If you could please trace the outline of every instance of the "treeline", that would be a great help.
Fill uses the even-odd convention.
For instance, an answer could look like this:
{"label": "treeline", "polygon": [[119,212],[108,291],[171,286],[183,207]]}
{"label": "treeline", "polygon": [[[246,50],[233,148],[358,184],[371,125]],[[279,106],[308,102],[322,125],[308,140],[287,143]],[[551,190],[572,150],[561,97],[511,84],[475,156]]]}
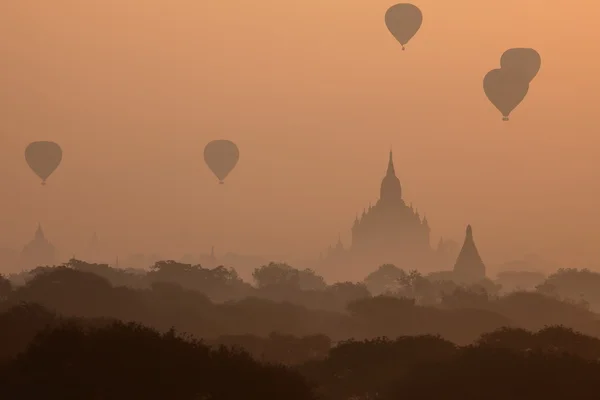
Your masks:
{"label": "treeline", "polygon": [[[457,282],[450,270],[423,275],[416,271],[406,271],[389,264],[383,265],[366,276],[361,283],[340,282],[328,285],[323,278],[310,269],[296,269],[284,263],[271,263],[255,269],[253,273],[253,285],[242,280],[234,269],[221,266],[211,269],[200,266],[170,261],[158,261],[147,270],[119,269],[103,264],[95,264],[73,259],[62,266],[85,272],[90,272],[107,279],[114,287],[123,286],[139,289],[147,289],[157,282],[175,283],[186,289],[199,291],[217,303],[251,297],[266,298],[271,300],[288,301],[311,308],[339,311],[345,309],[347,301],[371,295],[382,295],[412,298],[419,305],[438,305],[444,302],[445,297],[458,289],[466,289],[472,292],[485,293],[491,297],[518,291],[531,291],[574,303],[600,312],[600,274],[586,269],[560,269],[549,276],[537,272],[513,270],[499,273],[495,280],[487,279],[467,285]],[[5,285],[21,286],[37,273],[50,267],[41,267],[30,271],[26,271],[9,277],[11,282],[5,282],[0,278],[0,296]]]}
{"label": "treeline", "polygon": [[[408,399],[415,400],[437,398],[451,400],[501,399],[528,400],[533,398],[554,399],[595,399],[600,389],[600,340],[560,326],[547,327],[537,332],[506,328],[483,334],[470,346],[459,346],[438,336],[428,335],[346,341],[331,347],[325,337],[300,337],[276,335],[261,339],[247,335],[243,338],[221,338],[215,342],[200,341],[172,330],[162,333],[142,325],[111,320],[58,317],[41,306],[22,304],[0,314],[0,384],[3,399],[18,400],[57,398],[68,400],[95,399],[128,400],[133,399],[228,400],[233,399],[288,400],[395,400]],[[243,340],[251,349],[247,350],[232,342]],[[303,348],[303,356],[291,360],[290,353],[301,354]],[[27,343],[22,342],[25,331],[30,336]]]}
{"label": "treeline", "polygon": [[[160,264],[146,275],[138,275],[73,260],[70,265],[38,268],[31,273],[24,285],[12,286],[4,279],[0,285],[0,312],[23,303],[35,303],[66,317],[107,318],[137,322],[164,332],[173,327],[179,331],[210,340],[225,336],[252,335],[265,338],[274,333],[299,336],[325,335],[335,343],[349,338],[366,339],[383,336],[392,337],[411,335],[434,334],[461,345],[472,343],[482,334],[505,326],[534,330],[553,325],[562,325],[592,336],[600,337],[600,319],[581,302],[567,301],[556,296],[534,292],[516,292],[503,295],[489,293],[482,284],[468,287],[440,281],[434,282],[415,273],[403,273],[398,277],[389,278],[391,267],[381,267],[375,273],[390,279],[383,295],[372,296],[367,288],[375,283],[372,275],[363,284],[343,283],[327,285],[312,272],[294,270],[290,266],[269,265],[255,271],[259,287],[251,287],[235,277],[235,271],[222,268],[208,270],[167,262]],[[98,275],[115,274],[133,280],[127,285],[110,284],[116,280]],[[229,300],[215,301],[215,296],[237,291],[238,295]],[[443,286],[447,288],[436,293],[430,288]],[[432,292],[440,299],[434,302],[423,300],[433,297]],[[85,269],[95,269],[105,272],[93,273]],[[143,285],[135,279],[152,282]]]}

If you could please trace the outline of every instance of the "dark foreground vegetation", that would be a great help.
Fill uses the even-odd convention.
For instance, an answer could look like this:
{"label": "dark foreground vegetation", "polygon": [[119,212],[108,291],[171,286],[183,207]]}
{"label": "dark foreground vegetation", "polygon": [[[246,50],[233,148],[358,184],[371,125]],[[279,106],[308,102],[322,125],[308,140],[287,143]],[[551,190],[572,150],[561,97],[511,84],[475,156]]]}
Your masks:
{"label": "dark foreground vegetation", "polygon": [[19,400],[44,398],[77,399],[193,399],[286,399],[361,400],[386,399],[597,399],[600,392],[600,321],[587,302],[559,294],[567,289],[575,292],[582,273],[589,287],[590,271],[562,270],[540,283],[538,290],[501,294],[499,286],[490,281],[468,286],[428,279],[416,273],[406,273],[391,266],[383,266],[360,283],[327,284],[313,272],[274,264],[255,270],[255,287],[238,279],[234,271],[222,267],[211,270],[174,263],[159,263],[148,273],[142,274],[74,260],[61,267],[43,267],[30,272],[20,286],[0,277],[0,384],[2,399]]}
{"label": "dark foreground vegetation", "polygon": [[580,334],[563,327],[549,327],[535,333],[519,329],[503,329],[482,335],[473,345],[461,347],[437,336],[429,335],[342,342],[330,349],[322,338],[304,338],[276,335],[262,339],[246,337],[244,342],[256,345],[248,352],[234,343],[201,342],[171,330],[163,333],[138,324],[98,319],[59,318],[40,306],[23,304],[0,314],[0,384],[3,400],[24,400],[46,398],[72,400],[95,399],[127,400],[134,399],[204,399],[225,400],[236,399],[288,400],[446,399],[596,399],[600,389],[600,340]]}

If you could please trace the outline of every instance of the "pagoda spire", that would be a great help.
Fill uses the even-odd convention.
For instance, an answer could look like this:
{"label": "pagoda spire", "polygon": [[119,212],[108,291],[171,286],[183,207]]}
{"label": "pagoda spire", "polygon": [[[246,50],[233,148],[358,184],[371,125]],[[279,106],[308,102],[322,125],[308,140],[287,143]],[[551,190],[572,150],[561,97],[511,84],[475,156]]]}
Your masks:
{"label": "pagoda spire", "polygon": [[390,147],[389,158],[387,172],[386,174],[388,175],[395,176],[395,170],[393,160],[393,152],[391,146]]}
{"label": "pagoda spire", "polygon": [[343,243],[341,241],[341,233],[338,233],[338,241],[336,247],[337,250],[339,250],[343,249]]}
{"label": "pagoda spire", "polygon": [[38,240],[44,240],[45,238],[45,236],[40,222],[38,222],[38,226],[35,235],[35,239]]}
{"label": "pagoda spire", "polygon": [[93,232],[92,236],[90,240],[90,247],[94,248],[97,247],[98,243],[98,237],[96,232]]}
{"label": "pagoda spire", "polygon": [[389,157],[387,171],[385,176],[382,181],[380,189],[380,197],[379,201],[389,204],[402,201],[402,190],[400,182],[396,175],[393,160],[393,153],[390,148]]}
{"label": "pagoda spire", "polygon": [[468,225],[466,229],[465,241],[454,265],[454,273],[458,279],[464,282],[476,282],[486,278],[485,270],[485,266],[480,256],[475,244],[471,225]]}

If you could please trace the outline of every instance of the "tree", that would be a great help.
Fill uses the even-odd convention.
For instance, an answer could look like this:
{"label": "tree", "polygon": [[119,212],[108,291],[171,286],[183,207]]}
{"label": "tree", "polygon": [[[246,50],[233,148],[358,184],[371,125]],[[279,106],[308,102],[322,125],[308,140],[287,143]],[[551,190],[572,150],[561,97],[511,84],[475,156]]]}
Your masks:
{"label": "tree", "polygon": [[2,275],[0,273],[0,301],[5,299],[9,296],[12,291],[12,285],[10,281]]}
{"label": "tree", "polygon": [[299,289],[309,291],[320,290],[324,290],[327,286],[323,277],[317,274],[311,269],[306,269],[299,271]]}
{"label": "tree", "polygon": [[349,303],[347,308],[351,315],[356,317],[363,318],[370,320],[377,319],[384,321],[390,318],[395,319],[399,314],[399,312],[409,309],[414,309],[415,305],[415,300],[410,298],[398,298],[380,295],[375,297],[357,300]]}
{"label": "tree", "polygon": [[334,295],[338,299],[342,300],[346,304],[354,301],[362,299],[372,297],[365,284],[360,283],[344,282],[339,282],[327,287],[326,291]]}
{"label": "tree", "polygon": [[28,303],[22,303],[12,307],[0,314],[0,365],[5,361],[10,359],[25,350],[37,333],[58,321],[58,318],[52,313],[40,305]]}
{"label": "tree", "polygon": [[170,260],[165,261],[158,261],[151,266],[148,274],[149,280],[172,281],[176,282],[186,277],[186,275],[197,270],[200,266],[193,266],[190,264],[185,264]]}
{"label": "tree", "polygon": [[25,286],[17,288],[11,295],[11,301],[15,303],[22,302],[37,303],[52,310],[68,316],[73,315],[93,317],[110,315],[118,310],[117,304],[121,303],[120,307],[122,308],[122,300],[117,297],[109,281],[92,273],[78,271],[64,266],[48,268],[39,268],[35,270],[33,276]]}
{"label": "tree", "polygon": [[259,268],[255,269],[252,275],[256,282],[259,288],[265,288],[271,286],[286,286],[298,289],[300,288],[300,271],[285,263],[279,263],[271,262],[267,265],[262,266]]}
{"label": "tree", "polygon": [[259,268],[256,268],[252,274],[259,288],[263,288],[276,286],[281,287],[292,288],[305,291],[317,291],[324,290],[327,286],[323,277],[318,275],[311,269],[298,270],[285,263],[279,263],[271,262],[267,265],[264,265]]}
{"label": "tree", "polygon": [[62,265],[83,272],[93,273],[106,279],[114,286],[124,286],[140,288],[147,287],[147,281],[145,280],[143,275],[136,274],[126,270],[111,267],[107,264],[90,263],[76,259],[72,259]]}
{"label": "tree", "polygon": [[468,288],[459,286],[450,294],[443,294],[441,304],[446,307],[455,309],[462,308],[488,308],[490,299],[487,292],[482,288],[475,287],[473,288]]}
{"label": "tree", "polygon": [[480,281],[469,286],[468,287],[474,290],[479,291],[483,290],[491,297],[496,297],[499,293],[502,288],[501,284],[493,282],[492,280],[486,278]]}
{"label": "tree", "polygon": [[400,281],[405,278],[406,274],[404,271],[391,264],[383,264],[375,271],[369,274],[364,280],[368,290],[374,295],[379,295],[388,292],[396,292],[400,287]]}
{"label": "tree", "polygon": [[555,273],[551,275],[541,284],[537,286],[537,291],[544,294],[570,300],[577,303],[584,303],[587,301],[594,310],[600,310],[600,273],[594,272],[587,269],[578,270],[573,268],[567,269],[560,269]]}
{"label": "tree", "polygon": [[441,363],[424,363],[409,371],[407,375],[396,381],[394,391],[382,398],[386,400],[408,399],[415,400],[443,399],[448,400],[475,400],[484,399],[495,400],[508,399],[519,400],[542,399],[551,400],[576,399],[587,400],[595,399],[600,391],[600,363],[593,363],[574,356],[533,352],[526,353],[505,349],[478,347],[467,347],[459,350],[455,356]]}
{"label": "tree", "polygon": [[491,332],[485,333],[477,340],[477,344],[482,347],[513,349],[511,350],[525,351],[534,347],[534,343],[535,337],[531,332],[520,328],[514,328],[504,327]]}
{"label": "tree", "polygon": [[103,327],[85,329],[74,323],[66,323],[56,328],[43,331],[34,339],[29,348],[4,370],[3,398],[18,399],[50,398],[71,399],[105,399],[120,400],[139,399],[152,400],[175,399],[210,399],[313,400],[311,389],[299,374],[287,368],[277,365],[264,365],[257,362],[245,352],[223,348],[213,349],[197,341],[184,339],[174,331],[161,333],[141,325],[117,322]]}
{"label": "tree", "polygon": [[216,301],[225,301],[246,296],[251,288],[249,284],[243,282],[234,269],[221,266],[211,269],[203,268],[199,265],[194,265],[181,263],[174,261],[159,261],[152,266],[150,271],[147,275],[147,279],[151,282],[170,282],[177,283],[184,288],[189,289],[196,290],[205,294]]}
{"label": "tree", "polygon": [[410,297],[415,299],[419,304],[426,305],[431,305],[437,302],[439,295],[433,283],[423,276],[416,270],[411,270],[408,274],[404,274],[399,280],[400,286],[399,294],[405,297]]}
{"label": "tree", "polygon": [[496,282],[502,285],[503,290],[530,290],[543,283],[546,277],[543,273],[531,271],[504,271],[497,274]]}
{"label": "tree", "polygon": [[400,337],[395,340],[383,338],[361,341],[350,340],[340,343],[330,351],[329,357],[321,362],[315,362],[309,363],[302,367],[302,372],[312,380],[318,382],[320,394],[325,399],[380,399],[384,393],[404,375],[406,370],[425,362],[431,362],[435,363],[444,361],[456,353],[456,346],[448,341],[434,336],[425,335],[412,337]]}

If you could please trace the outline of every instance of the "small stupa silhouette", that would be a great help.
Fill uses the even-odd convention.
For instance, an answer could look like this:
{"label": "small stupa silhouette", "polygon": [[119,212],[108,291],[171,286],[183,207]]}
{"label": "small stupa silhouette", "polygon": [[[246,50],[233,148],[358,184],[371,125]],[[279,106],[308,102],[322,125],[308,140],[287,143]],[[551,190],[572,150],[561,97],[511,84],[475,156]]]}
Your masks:
{"label": "small stupa silhouette", "polygon": [[466,237],[458,257],[454,266],[454,272],[457,279],[464,282],[476,282],[486,278],[485,270],[485,266],[480,256],[475,244],[471,225],[468,225],[466,231]]}

